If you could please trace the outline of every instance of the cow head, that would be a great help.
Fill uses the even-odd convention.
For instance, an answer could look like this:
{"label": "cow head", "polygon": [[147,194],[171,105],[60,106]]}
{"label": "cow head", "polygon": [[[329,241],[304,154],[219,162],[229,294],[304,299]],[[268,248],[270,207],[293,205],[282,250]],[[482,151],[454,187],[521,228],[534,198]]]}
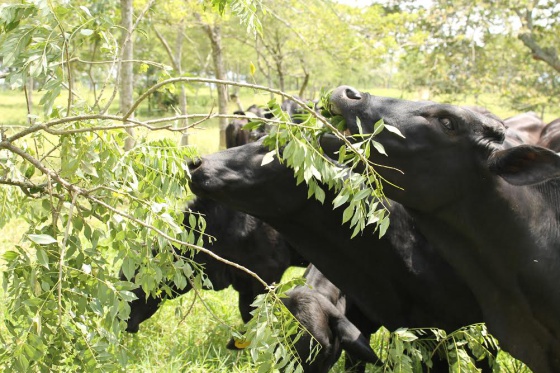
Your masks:
{"label": "cow head", "polygon": [[[283,165],[277,160],[262,165],[265,155],[271,151],[262,144],[262,140],[232,149],[229,149],[203,157],[190,163],[189,168],[191,175],[190,189],[198,196],[206,196],[224,203],[233,208],[260,217],[274,216],[281,217],[294,213],[294,209],[298,208],[307,197],[306,187],[302,185],[297,186],[293,175],[293,171]],[[271,204],[275,208],[270,208]]]}
{"label": "cow head", "polygon": [[[505,126],[496,117],[488,116],[466,108],[430,102],[415,102],[374,96],[347,86],[341,86],[334,90],[330,97],[331,113],[344,117],[348,130],[353,134],[370,134],[374,132],[374,126],[379,120],[398,129],[405,138],[384,130],[373,139],[382,144],[388,156],[373,151],[370,160],[378,165],[377,170],[390,183],[385,190],[387,196],[409,207],[425,211],[433,211],[464,197],[465,193],[472,193],[486,183],[496,183],[496,175],[511,183],[518,184],[539,182],[558,175],[550,170],[557,168],[558,158],[552,153],[529,147],[514,153],[504,151]],[[332,136],[326,136],[321,142],[328,154],[339,148],[342,142]]]}

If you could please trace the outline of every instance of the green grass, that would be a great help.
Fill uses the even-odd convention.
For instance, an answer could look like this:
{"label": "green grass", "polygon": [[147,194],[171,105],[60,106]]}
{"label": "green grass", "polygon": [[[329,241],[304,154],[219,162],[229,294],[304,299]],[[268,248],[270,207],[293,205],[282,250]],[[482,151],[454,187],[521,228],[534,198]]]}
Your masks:
{"label": "green grass", "polygon": [[[167,301],[164,305],[152,318],[141,324],[140,332],[125,338],[125,345],[135,354],[128,367],[128,371],[143,372],[177,372],[181,371],[196,372],[252,372],[254,368],[250,364],[248,353],[244,351],[228,351],[225,346],[230,337],[230,327],[240,327],[242,323],[237,306],[237,294],[231,287],[221,291],[205,291],[199,292],[203,300],[198,299],[193,291],[175,300]],[[303,268],[292,268],[287,272],[286,277],[300,276],[303,272]]]}

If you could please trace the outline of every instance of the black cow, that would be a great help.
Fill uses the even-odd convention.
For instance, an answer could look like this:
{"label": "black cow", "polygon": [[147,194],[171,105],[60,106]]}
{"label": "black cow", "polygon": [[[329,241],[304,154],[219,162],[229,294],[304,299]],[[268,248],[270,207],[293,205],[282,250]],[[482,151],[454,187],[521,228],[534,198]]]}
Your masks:
{"label": "black cow", "polygon": [[[297,103],[294,100],[288,99],[281,103],[280,107],[283,111],[289,115],[290,119],[293,123],[300,123],[304,122],[305,118],[308,113],[308,111],[303,108]],[[303,100],[308,106],[313,108],[313,110],[318,111],[319,109],[317,106],[319,101]],[[274,112],[270,109],[264,112],[264,117],[267,119],[274,119]],[[301,100],[298,96],[297,99]]]}
{"label": "black cow", "polygon": [[230,122],[226,128],[226,148],[229,148],[242,145],[255,140],[265,135],[265,131],[262,127],[249,131],[242,128],[251,121],[260,118],[264,118],[265,114],[264,110],[256,105],[252,105],[245,111],[239,110],[232,114],[242,116],[246,118],[235,118]]}
{"label": "black cow", "polygon": [[[226,142],[226,148],[230,148],[238,146],[245,144],[249,142],[249,131],[243,129],[243,126],[250,122],[248,118],[235,118],[228,124],[225,130]],[[247,115],[242,111],[236,111],[232,114],[237,115]]]}
{"label": "black cow", "polygon": [[539,141],[537,145],[550,149],[556,152],[560,152],[560,118],[557,118],[546,125],[541,132]]}
{"label": "black cow", "polygon": [[[270,125],[266,121],[262,121],[261,125],[249,131],[242,128],[252,120],[258,120],[258,118],[267,119],[274,119],[274,112],[270,109],[265,110],[256,105],[252,105],[245,111],[238,110],[233,113],[235,115],[245,116],[247,118],[236,118],[231,121],[226,128],[226,148],[231,148],[255,141],[268,133],[270,129]],[[284,100],[281,105],[281,109],[289,115],[291,121],[295,123],[302,123],[307,112],[293,100]],[[316,111],[316,102],[310,102],[310,106],[312,103]]]}
{"label": "black cow", "polygon": [[[205,247],[220,256],[243,266],[251,270],[268,283],[278,282],[286,269],[290,266],[304,266],[309,263],[296,253],[281,235],[267,224],[253,217],[238,211],[233,210],[210,199],[199,197],[189,203],[189,210],[204,215],[207,225],[205,233],[218,239],[210,245],[208,239],[204,239]],[[193,258],[196,262],[205,265],[205,273],[211,281],[214,290],[221,290],[231,285],[239,294],[239,309],[244,323],[251,319],[252,304],[256,295],[266,292],[262,284],[245,272],[216,260],[203,252],[197,252]],[[147,296],[141,287],[133,291],[138,298],[130,303],[131,309],[126,330],[133,333],[138,331],[140,323],[152,316],[157,310],[162,301],[160,297]],[[174,298],[189,291],[192,288],[188,285],[183,289],[179,289],[172,285],[173,295],[168,298]],[[186,212],[183,225],[188,226],[188,211]],[[125,279],[123,273],[120,278]]]}
{"label": "black cow", "polygon": [[374,364],[380,361],[369,345],[369,335],[365,336],[345,315],[348,311],[347,300],[337,287],[333,284],[314,266],[310,265],[304,275],[307,285],[299,286],[289,291],[288,296],[282,300],[285,305],[322,347],[320,351],[312,362],[307,361],[311,352],[311,338],[307,333],[295,343],[295,347],[302,361],[302,367],[305,373],[327,373],[339,358],[343,349],[347,354],[347,372],[365,372],[365,366],[360,362],[368,362]]}
{"label": "black cow", "polygon": [[540,138],[542,130],[545,126],[545,124],[537,114],[533,112],[526,112],[504,119],[503,122],[506,127],[506,141],[508,146],[515,146],[524,144],[533,145],[537,144]]}
{"label": "black cow", "polygon": [[[351,239],[352,229],[347,225],[341,225],[343,208],[332,210],[330,206],[335,196],[327,189],[324,205],[315,200],[307,198],[307,188],[303,185],[296,186],[292,171],[276,160],[261,166],[264,155],[269,151],[261,141],[210,155],[190,165],[192,178],[191,187],[195,193],[215,199],[224,204],[256,216],[265,221],[282,233],[299,253],[311,262],[331,281],[342,290],[355,306],[367,317],[368,325],[361,326],[348,314],[348,318],[366,334],[365,329],[376,330],[382,325],[392,330],[402,327],[437,327],[451,332],[463,326],[483,321],[482,313],[472,293],[451,267],[433,249],[416,228],[416,224],[402,206],[395,202],[389,205],[392,222],[385,236],[379,240],[368,226],[363,234]],[[440,367],[431,371],[447,371],[447,368]]]}
{"label": "black cow", "polygon": [[[523,145],[507,148],[503,144],[506,129],[503,123],[472,111],[444,104],[414,102],[373,96],[343,85],[332,92],[330,103],[332,112],[343,117],[351,133],[358,133],[358,117],[364,132],[371,133],[376,122],[381,119],[400,130],[405,139],[383,130],[375,139],[383,145],[389,156],[371,154],[372,162],[403,170],[399,173],[383,167],[377,169],[386,180],[404,189],[397,189],[388,184],[383,188],[387,196],[403,204],[427,239],[467,283],[481,306],[489,331],[498,338],[505,350],[524,362],[536,373],[560,372],[560,228],[560,203],[558,197],[560,190],[560,157],[555,153],[539,146]],[[331,153],[341,145],[331,135],[323,139],[323,146]]]}
{"label": "black cow", "polygon": [[[288,292],[282,301],[286,307],[303,326],[308,333],[304,333],[294,346],[300,359],[303,371],[307,373],[327,373],[340,357],[342,350],[346,351],[347,372],[359,373],[365,371],[365,362],[376,363],[380,361],[369,345],[369,340],[345,315],[348,311],[355,316],[351,311],[351,306],[340,290],[331,282],[313,265],[309,265],[303,276],[306,280],[305,285],[298,286]],[[312,341],[310,333],[322,347],[311,363],[309,359],[311,354]],[[227,348],[236,349],[235,344],[232,340]]]}

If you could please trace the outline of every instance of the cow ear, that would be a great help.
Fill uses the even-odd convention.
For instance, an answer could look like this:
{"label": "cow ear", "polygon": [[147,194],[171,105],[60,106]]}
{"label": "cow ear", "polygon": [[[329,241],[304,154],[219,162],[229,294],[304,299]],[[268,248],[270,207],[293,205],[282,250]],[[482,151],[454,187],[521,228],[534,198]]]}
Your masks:
{"label": "cow ear", "polygon": [[517,186],[538,184],[554,178],[560,177],[560,156],[551,150],[536,146],[524,145],[518,146],[496,152],[491,155],[488,161],[489,170],[493,173],[499,176],[509,183]]}
{"label": "cow ear", "polygon": [[334,333],[340,338],[342,347],[347,353],[351,354],[353,358],[374,364],[380,361],[379,357],[375,353],[370,346],[369,342],[356,326],[349,321],[345,316],[341,315],[336,317],[336,321],[332,325]]}

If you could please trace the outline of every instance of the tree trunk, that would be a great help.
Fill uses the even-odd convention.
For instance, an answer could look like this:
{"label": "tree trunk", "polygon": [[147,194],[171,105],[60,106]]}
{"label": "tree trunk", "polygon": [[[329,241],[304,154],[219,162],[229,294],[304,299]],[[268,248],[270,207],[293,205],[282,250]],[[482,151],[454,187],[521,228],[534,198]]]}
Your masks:
{"label": "tree trunk", "polygon": [[230,100],[234,102],[235,102],[236,105],[238,110],[240,111],[244,111],[244,108],[240,99],[237,93],[234,93],[230,95]]}
{"label": "tree trunk", "polygon": [[34,80],[32,76],[29,76],[28,80],[26,82],[24,87],[26,102],[27,106],[28,120],[29,125],[33,125],[35,123],[35,119],[31,119],[34,118],[30,115],[33,114],[33,92]]}
{"label": "tree trunk", "polygon": [[[221,80],[226,80],[226,73],[223,60],[221,37],[221,27],[217,22],[213,24],[215,25],[205,24],[203,26],[210,39],[211,43],[215,75],[216,79]],[[226,85],[218,84],[217,86],[218,100],[218,108],[219,114],[223,114],[226,115],[228,111],[227,108],[228,98]],[[219,118],[220,137],[219,144],[220,149],[224,149],[226,146],[225,130],[228,123],[226,118]]]}
{"label": "tree trunk", "polygon": [[[270,66],[268,66],[268,72],[267,77],[268,83],[268,87],[273,87],[272,75],[270,71]],[[273,92],[269,92],[269,94],[270,100],[274,99],[274,94]]]}
{"label": "tree trunk", "polygon": [[[185,19],[182,19],[179,24],[177,31],[177,36],[175,50],[175,54],[172,50],[169,44],[163,35],[159,32],[154,25],[154,30],[156,35],[163,45],[171,61],[173,67],[179,76],[183,76],[182,63],[182,49],[185,33]],[[181,115],[188,115],[187,106],[188,108],[186,92],[183,84],[180,84],[180,90],[178,99],[179,103],[179,108]],[[188,134],[187,130],[183,130],[179,145],[184,146],[188,145]],[[188,124],[188,118],[178,120],[178,127],[186,127]]]}
{"label": "tree trunk", "polygon": [[279,90],[283,92],[285,91],[285,80],[282,66],[281,62],[278,62],[277,65],[277,71],[279,82]]}
{"label": "tree trunk", "polygon": [[302,98],[304,97],[304,92],[306,89],[309,81],[310,75],[310,74],[306,72],[304,78],[303,82],[298,93],[299,97]]}
{"label": "tree trunk", "polygon": [[[120,110],[123,114],[128,112],[132,106],[133,102],[133,65],[132,61],[133,57],[133,39],[131,33],[133,29],[133,0],[121,0],[122,32],[122,60],[120,66]],[[126,130],[129,136],[125,139],[125,150],[130,150],[135,144],[134,131],[131,127]],[[129,117],[133,118],[133,114]]]}
{"label": "tree trunk", "polygon": [[[176,51],[175,58],[176,70],[181,77],[183,74],[182,66],[181,62],[182,60],[182,48],[184,39],[186,24],[184,18],[180,23],[177,32]],[[188,111],[188,107],[186,91],[184,84],[180,84],[179,101],[179,108],[181,115],[187,115]],[[186,128],[182,133],[180,143],[181,146],[185,146],[188,145],[188,131]],[[186,118],[178,121],[178,126],[187,128],[188,124],[188,119]]]}
{"label": "tree trunk", "polygon": [[[305,62],[302,58],[300,60],[304,74],[304,79],[300,88],[298,94],[300,98],[304,98],[304,93],[308,85],[310,77],[310,73],[309,72],[306,68]],[[310,99],[314,98],[311,95]]]}
{"label": "tree trunk", "polygon": [[280,91],[285,91],[285,75],[283,70],[284,66],[283,62],[284,56],[282,50],[282,45],[281,38],[279,34],[278,30],[276,30],[276,36],[275,40],[276,44],[274,48],[273,47],[274,54],[273,54],[279,81],[279,87]]}

